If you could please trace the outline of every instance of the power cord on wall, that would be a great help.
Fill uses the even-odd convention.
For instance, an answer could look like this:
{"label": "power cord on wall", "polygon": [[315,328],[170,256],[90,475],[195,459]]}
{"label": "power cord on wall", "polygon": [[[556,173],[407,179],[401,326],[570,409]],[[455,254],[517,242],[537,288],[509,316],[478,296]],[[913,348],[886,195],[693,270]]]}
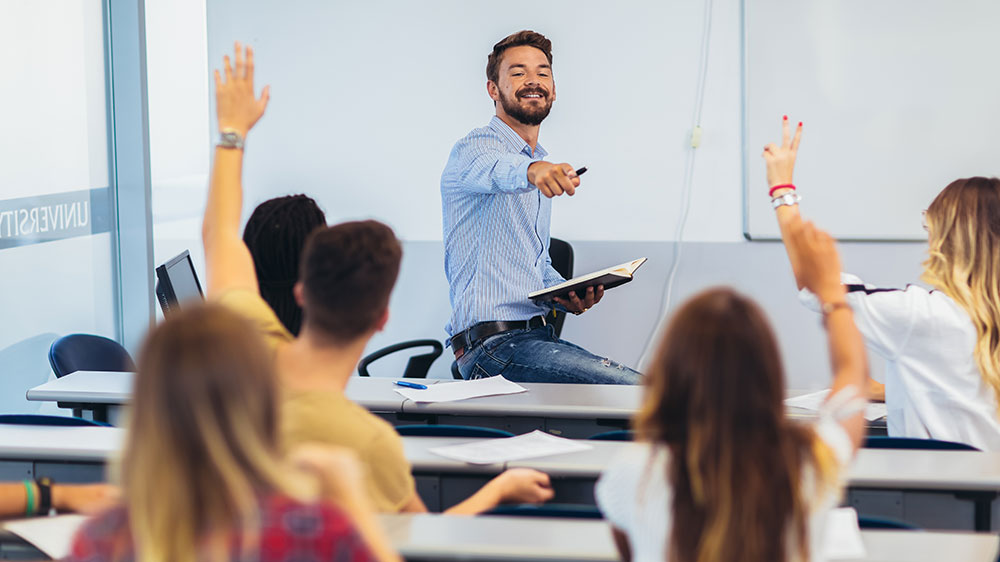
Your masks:
{"label": "power cord on wall", "polygon": [[705,0],[702,40],[693,120],[689,151],[686,158],[681,203],[681,213],[675,233],[673,256],[665,290],[661,301],[660,312],[655,329],[651,331],[644,345],[638,366],[640,371],[646,370],[649,353],[653,343],[658,341],[670,308],[674,283],[681,261],[683,236],[690,209],[693,178],[697,149],[700,145],[702,136],[701,122],[707,76],[710,40],[713,10],[713,0]]}

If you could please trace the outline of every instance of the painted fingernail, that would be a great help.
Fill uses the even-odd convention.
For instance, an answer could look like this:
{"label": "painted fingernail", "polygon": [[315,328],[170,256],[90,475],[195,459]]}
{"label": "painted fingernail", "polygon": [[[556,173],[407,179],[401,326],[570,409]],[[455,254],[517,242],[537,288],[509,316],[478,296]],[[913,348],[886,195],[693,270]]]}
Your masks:
{"label": "painted fingernail", "polygon": [[782,119],[787,121],[788,120],[788,116],[786,115],[784,115],[783,117],[784,118]]}
{"label": "painted fingernail", "polygon": [[798,124],[799,127],[802,127],[803,125],[802,121],[801,123],[800,121]]}

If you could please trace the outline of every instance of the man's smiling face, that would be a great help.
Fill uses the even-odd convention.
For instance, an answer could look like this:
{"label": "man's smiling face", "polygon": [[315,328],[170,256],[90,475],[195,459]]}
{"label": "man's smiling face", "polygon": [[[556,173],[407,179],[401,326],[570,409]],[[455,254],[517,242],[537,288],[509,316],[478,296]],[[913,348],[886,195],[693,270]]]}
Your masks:
{"label": "man's smiling face", "polygon": [[531,46],[523,45],[507,49],[502,56],[497,83],[490,82],[489,92],[491,96],[501,106],[497,108],[524,125],[537,126],[546,118],[555,99],[555,92],[551,66],[545,54],[537,48]]}

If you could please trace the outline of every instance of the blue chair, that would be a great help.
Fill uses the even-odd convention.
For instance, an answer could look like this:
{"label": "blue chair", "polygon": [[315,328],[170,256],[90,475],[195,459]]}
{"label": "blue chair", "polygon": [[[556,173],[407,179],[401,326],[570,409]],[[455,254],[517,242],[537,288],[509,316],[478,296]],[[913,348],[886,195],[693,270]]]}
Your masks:
{"label": "blue chair", "polygon": [[56,377],[61,377],[76,371],[117,371],[130,372],[135,371],[135,365],[127,350],[115,341],[101,336],[86,334],[71,334],[58,339],[51,345],[48,356],[50,364]]}
{"label": "blue chair", "polygon": [[587,438],[589,440],[616,441],[634,441],[634,432],[631,430],[614,430],[593,435]]}
{"label": "blue chair", "polygon": [[494,515],[529,517],[566,518],[585,519],[603,519],[602,514],[596,506],[573,504],[560,504],[555,503],[542,505],[526,504],[501,505],[482,514],[487,516]]}
{"label": "blue chair", "polygon": [[503,430],[485,427],[453,425],[404,425],[395,427],[400,436],[406,436],[460,437],[478,438],[476,437],[499,438],[514,437],[513,433]]}
{"label": "blue chair", "polygon": [[[48,357],[51,367],[57,378],[62,377],[76,371],[112,371],[135,372],[135,364],[127,350],[115,341],[101,336],[86,334],[71,334],[58,339],[50,346]],[[94,420],[107,421],[107,408],[94,408]],[[82,409],[76,404],[59,402],[58,407],[73,408],[74,416],[81,417]]]}
{"label": "blue chair", "polygon": [[861,529],[885,529],[908,530],[920,530],[920,528],[901,521],[887,518],[864,516],[858,515],[858,524]]}
{"label": "blue chair", "polygon": [[979,449],[970,445],[962,443],[931,439],[898,437],[870,436],[865,440],[864,448],[883,449],[904,449],[927,450],[947,450],[980,451]]}
{"label": "blue chair", "polygon": [[101,422],[89,420],[77,417],[73,417],[33,414],[4,414],[0,416],[0,424],[27,425],[62,426],[99,426],[108,427],[109,424]]}

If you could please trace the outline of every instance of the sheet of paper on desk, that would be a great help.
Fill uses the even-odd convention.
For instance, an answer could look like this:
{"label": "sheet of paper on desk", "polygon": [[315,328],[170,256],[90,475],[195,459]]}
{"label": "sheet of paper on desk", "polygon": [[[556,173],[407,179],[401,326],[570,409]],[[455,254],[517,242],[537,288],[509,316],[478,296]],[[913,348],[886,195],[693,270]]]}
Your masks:
{"label": "sheet of paper on desk", "polygon": [[[785,406],[800,408],[814,412],[818,412],[820,408],[830,393],[830,389],[824,390],[787,399],[785,401]],[[867,404],[864,415],[865,420],[872,421],[884,418],[887,414],[886,404],[873,402]]]}
{"label": "sheet of paper on desk", "polygon": [[484,440],[465,444],[431,448],[429,451],[443,457],[472,464],[491,464],[593,449],[591,445],[549,434],[538,429],[530,433],[514,437]]}
{"label": "sheet of paper on desk", "polygon": [[860,559],[866,557],[866,551],[858,524],[856,511],[852,508],[839,508],[830,511],[827,516],[823,550],[824,558],[841,560]]}
{"label": "sheet of paper on desk", "polygon": [[72,514],[49,517],[38,517],[4,522],[3,527],[26,541],[48,556],[54,559],[62,559],[70,554],[73,538],[79,528],[88,517],[84,515]]}
{"label": "sheet of paper on desk", "polygon": [[496,376],[481,379],[434,384],[429,385],[426,390],[419,389],[395,388],[394,390],[404,397],[415,402],[441,402],[454,401],[487,396],[511,394],[526,392],[527,389],[500,376]]}

